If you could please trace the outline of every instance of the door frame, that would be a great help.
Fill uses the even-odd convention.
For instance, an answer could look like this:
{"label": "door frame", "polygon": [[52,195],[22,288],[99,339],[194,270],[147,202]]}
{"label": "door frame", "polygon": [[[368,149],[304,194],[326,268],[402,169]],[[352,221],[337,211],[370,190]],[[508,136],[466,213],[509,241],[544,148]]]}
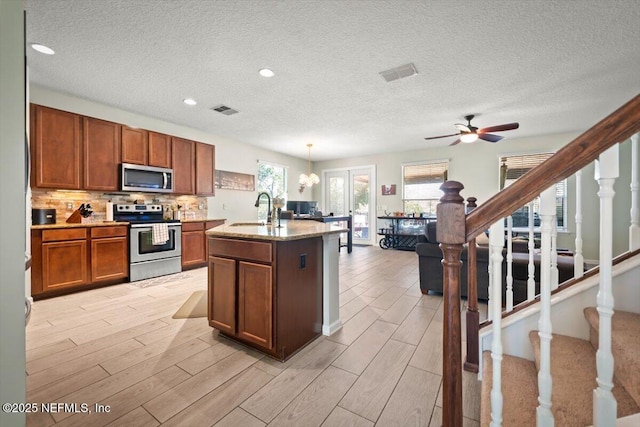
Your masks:
{"label": "door frame", "polygon": [[352,181],[353,177],[352,172],[356,171],[360,171],[368,169],[370,174],[370,187],[369,210],[369,239],[354,239],[354,243],[358,244],[373,245],[377,245],[377,194],[376,187],[377,169],[375,164],[369,164],[365,165],[326,169],[321,171],[322,179],[322,206],[328,206],[326,198],[327,180],[327,175],[334,172],[346,172],[347,178],[348,210],[354,212],[353,188]]}

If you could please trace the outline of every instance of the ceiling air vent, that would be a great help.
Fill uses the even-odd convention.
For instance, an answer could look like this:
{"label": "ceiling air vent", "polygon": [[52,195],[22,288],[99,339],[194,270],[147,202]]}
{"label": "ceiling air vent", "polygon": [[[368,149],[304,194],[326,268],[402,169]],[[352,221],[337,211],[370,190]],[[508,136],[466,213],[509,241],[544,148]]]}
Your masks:
{"label": "ceiling air vent", "polygon": [[223,105],[219,105],[217,106],[211,108],[211,109],[225,115],[232,115],[238,113],[239,111],[227,106]]}
{"label": "ceiling air vent", "polygon": [[409,77],[418,74],[417,70],[412,62],[408,64],[404,65],[387,70],[379,73],[385,80],[385,81],[389,82],[403,78]]}

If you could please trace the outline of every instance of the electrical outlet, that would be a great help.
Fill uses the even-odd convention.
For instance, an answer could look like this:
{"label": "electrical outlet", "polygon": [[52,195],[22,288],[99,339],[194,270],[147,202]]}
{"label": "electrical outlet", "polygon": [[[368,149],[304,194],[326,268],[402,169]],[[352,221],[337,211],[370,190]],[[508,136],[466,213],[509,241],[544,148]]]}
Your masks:
{"label": "electrical outlet", "polygon": [[227,209],[226,203],[225,205],[223,202],[222,207],[222,209],[225,210]]}
{"label": "electrical outlet", "polygon": [[205,204],[201,203],[199,204],[198,205],[198,210],[202,210],[204,209],[204,205]]}
{"label": "electrical outlet", "polygon": [[303,269],[306,267],[306,258],[307,254],[305,253],[300,255],[300,268]]}
{"label": "electrical outlet", "polygon": [[73,210],[73,203],[71,202],[67,202],[66,205],[66,209],[69,210]]}

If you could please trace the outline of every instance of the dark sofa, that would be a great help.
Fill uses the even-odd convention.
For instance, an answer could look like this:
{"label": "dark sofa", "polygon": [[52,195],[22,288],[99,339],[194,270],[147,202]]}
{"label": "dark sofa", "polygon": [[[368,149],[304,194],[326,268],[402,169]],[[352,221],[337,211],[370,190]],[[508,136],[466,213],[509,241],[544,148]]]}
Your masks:
{"label": "dark sofa", "polygon": [[[442,258],[442,252],[436,238],[436,223],[432,222],[427,225],[425,233],[427,242],[416,244],[416,253],[418,253],[420,286],[422,293],[426,294],[430,291],[442,293],[443,271],[441,262]],[[527,299],[528,262],[529,258],[527,241],[514,241],[513,247],[513,259],[512,268],[514,305]],[[487,300],[489,281],[488,269],[489,251],[487,246],[477,246],[477,275],[478,299]],[[573,255],[558,255],[559,284],[572,278],[574,274]],[[467,247],[464,246],[461,256],[462,261],[461,276],[461,295],[467,298]],[[534,258],[536,289],[536,294],[539,294],[540,266],[540,256],[535,253]],[[505,301],[506,289],[506,248],[503,252],[502,275],[503,302]]]}

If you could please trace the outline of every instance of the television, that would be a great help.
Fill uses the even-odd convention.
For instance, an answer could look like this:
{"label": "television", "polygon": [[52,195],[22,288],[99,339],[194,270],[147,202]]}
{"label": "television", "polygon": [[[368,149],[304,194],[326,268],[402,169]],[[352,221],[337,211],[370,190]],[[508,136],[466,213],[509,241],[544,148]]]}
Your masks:
{"label": "television", "polygon": [[293,211],[296,216],[303,215],[314,215],[317,209],[317,201],[287,201],[286,210]]}

